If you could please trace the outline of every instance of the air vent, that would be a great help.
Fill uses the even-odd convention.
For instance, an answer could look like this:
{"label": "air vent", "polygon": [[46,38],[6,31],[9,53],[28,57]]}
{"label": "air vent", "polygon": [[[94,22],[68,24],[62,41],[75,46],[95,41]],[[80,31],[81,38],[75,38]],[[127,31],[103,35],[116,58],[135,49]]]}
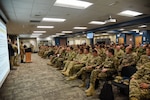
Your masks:
{"label": "air vent", "polygon": [[31,23],[40,23],[40,20],[30,20]]}

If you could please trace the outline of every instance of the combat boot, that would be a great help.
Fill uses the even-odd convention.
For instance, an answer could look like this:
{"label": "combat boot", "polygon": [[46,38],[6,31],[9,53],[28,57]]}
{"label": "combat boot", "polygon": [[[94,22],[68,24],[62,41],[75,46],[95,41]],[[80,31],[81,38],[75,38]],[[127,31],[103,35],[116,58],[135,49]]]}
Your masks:
{"label": "combat boot", "polygon": [[93,85],[91,83],[89,89],[86,93],[86,96],[91,96],[95,94],[95,90]]}
{"label": "combat boot", "polygon": [[130,97],[130,100],[140,100],[135,97]]}
{"label": "combat boot", "polygon": [[81,88],[86,86],[86,82],[84,81],[85,82],[81,82],[83,83],[78,86]]}
{"label": "combat boot", "polygon": [[86,90],[85,91],[86,93],[90,91],[92,87],[92,84],[90,82],[90,87]]}
{"label": "combat boot", "polygon": [[63,75],[68,76],[69,76],[69,71],[67,70],[64,72],[62,72]]}
{"label": "combat boot", "polygon": [[73,75],[75,76],[72,76],[67,79],[68,81],[73,80],[75,80],[77,77],[77,75]]}

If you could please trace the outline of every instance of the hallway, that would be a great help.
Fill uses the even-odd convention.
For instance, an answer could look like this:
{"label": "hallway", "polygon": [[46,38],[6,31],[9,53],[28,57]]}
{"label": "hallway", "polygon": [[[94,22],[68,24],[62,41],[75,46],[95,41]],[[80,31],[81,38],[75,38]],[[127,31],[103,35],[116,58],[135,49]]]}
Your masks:
{"label": "hallway", "polygon": [[78,100],[92,100],[98,100],[97,97],[86,97],[85,93],[84,92],[85,89],[84,88],[82,89],[78,88],[78,84],[79,85],[81,81],[79,80],[70,81],[66,81],[64,76],[58,71],[54,68],[50,66],[47,65],[48,59],[44,59],[40,58],[37,54],[32,54],[32,63],[27,63],[21,64],[14,72],[14,70],[10,72],[5,82],[0,90],[0,100]]}

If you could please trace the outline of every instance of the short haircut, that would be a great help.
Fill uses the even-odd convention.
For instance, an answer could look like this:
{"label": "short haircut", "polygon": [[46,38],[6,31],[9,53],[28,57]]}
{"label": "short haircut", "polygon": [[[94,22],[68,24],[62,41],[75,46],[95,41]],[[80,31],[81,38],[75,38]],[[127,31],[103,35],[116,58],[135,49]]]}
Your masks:
{"label": "short haircut", "polygon": [[84,49],[82,48],[80,48],[80,50],[82,53]]}
{"label": "short haircut", "polygon": [[73,50],[73,47],[71,45],[70,49]]}
{"label": "short haircut", "polygon": [[108,48],[108,52],[112,54],[113,56],[114,54],[114,49],[110,48]]}
{"label": "short haircut", "polygon": [[93,49],[92,52],[95,53],[93,52],[97,53],[97,50]]}
{"label": "short haircut", "polygon": [[90,50],[90,48],[84,48],[89,52]]}

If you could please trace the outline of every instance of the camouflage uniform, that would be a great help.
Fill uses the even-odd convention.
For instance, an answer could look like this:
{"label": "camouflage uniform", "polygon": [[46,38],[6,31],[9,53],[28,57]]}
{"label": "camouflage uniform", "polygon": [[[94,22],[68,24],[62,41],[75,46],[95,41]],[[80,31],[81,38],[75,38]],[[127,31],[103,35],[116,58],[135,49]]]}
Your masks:
{"label": "camouflage uniform", "polygon": [[[92,71],[90,78],[90,82],[94,87],[95,85],[96,78],[97,79],[103,79],[112,75],[112,73],[113,75],[116,70],[117,64],[117,58],[115,57],[107,57],[104,62],[100,65],[102,67],[100,69],[96,69]],[[107,70],[106,72],[100,72],[104,69],[108,69]]]}
{"label": "camouflage uniform", "polygon": [[120,73],[121,72],[123,67],[127,67],[135,65],[136,61],[135,57],[132,53],[128,54],[126,52],[121,61],[121,63],[118,68],[119,75]]}
{"label": "camouflage uniform", "polygon": [[118,60],[119,65],[121,61],[121,60],[123,57],[125,53],[124,52],[121,48],[119,51],[115,50],[115,56]]}
{"label": "camouflage uniform", "polygon": [[145,55],[146,54],[146,50],[141,47],[139,47],[136,51],[138,59],[137,57],[138,61],[139,60],[141,56],[141,55]]}
{"label": "camouflage uniform", "polygon": [[58,59],[56,59],[55,63],[54,61],[55,66],[60,68],[60,70],[62,66],[63,68],[63,62],[65,59],[66,53],[64,49],[59,56]]}
{"label": "camouflage uniform", "polygon": [[83,54],[82,58],[81,58],[77,61],[71,61],[68,65],[66,70],[63,74],[67,76],[69,76],[70,73],[72,75],[74,72],[73,71],[81,70],[79,69],[82,68],[84,66],[85,66],[87,59],[91,57],[91,54],[89,53],[87,54]]}
{"label": "camouflage uniform", "polygon": [[[69,70],[70,75],[72,75],[77,72],[83,67],[86,65],[88,65],[90,63],[90,59],[93,58],[91,54],[92,53],[87,53],[89,54],[84,54],[86,55],[81,58],[83,59],[78,60],[77,64],[76,62],[72,63],[69,64],[70,72]],[[78,62],[79,62],[79,63],[78,64]],[[91,61],[91,63],[92,63],[92,62]]]}
{"label": "camouflage uniform", "polygon": [[97,51],[99,55],[102,59],[103,60],[105,60],[106,57],[105,50],[102,48],[98,49],[97,50]]}
{"label": "camouflage uniform", "polygon": [[20,45],[20,50],[21,62],[23,62],[24,58],[25,50],[23,44]]}
{"label": "camouflage uniform", "polygon": [[144,55],[142,55],[137,63],[136,68],[139,69],[140,69],[140,67],[144,64],[148,62],[150,62],[150,56]]}
{"label": "camouflage uniform", "polygon": [[63,71],[67,71],[65,70],[69,67],[68,66],[70,63],[76,61],[74,62],[79,61],[80,61],[80,59],[85,55],[83,54],[78,53],[74,59],[72,60],[74,61],[66,61]]}
{"label": "camouflage uniform", "polygon": [[14,61],[13,62],[14,66],[18,66],[17,61],[18,63],[18,49],[17,45],[13,44],[12,45],[12,46],[14,50],[15,54],[14,55]]}
{"label": "camouflage uniform", "polygon": [[149,100],[150,98],[150,89],[142,89],[140,86],[141,83],[146,83],[150,85],[150,62],[146,63],[143,65],[143,68],[138,70],[132,77],[133,79],[134,77],[134,79],[130,81],[129,89],[130,89],[129,95],[130,99],[131,97],[135,97],[136,99],[134,100],[142,100],[140,99],[145,100],[145,99]]}
{"label": "camouflage uniform", "polygon": [[92,72],[92,70],[94,70],[96,66],[101,65],[103,61],[101,57],[99,56],[93,57],[95,56],[91,57],[91,59],[89,59],[86,65],[87,66],[92,66],[92,68],[88,69],[85,67],[81,68],[80,71],[79,70],[76,74],[76,77],[80,76],[81,75],[82,75],[82,79],[84,83],[85,81],[87,76],[87,72]]}

